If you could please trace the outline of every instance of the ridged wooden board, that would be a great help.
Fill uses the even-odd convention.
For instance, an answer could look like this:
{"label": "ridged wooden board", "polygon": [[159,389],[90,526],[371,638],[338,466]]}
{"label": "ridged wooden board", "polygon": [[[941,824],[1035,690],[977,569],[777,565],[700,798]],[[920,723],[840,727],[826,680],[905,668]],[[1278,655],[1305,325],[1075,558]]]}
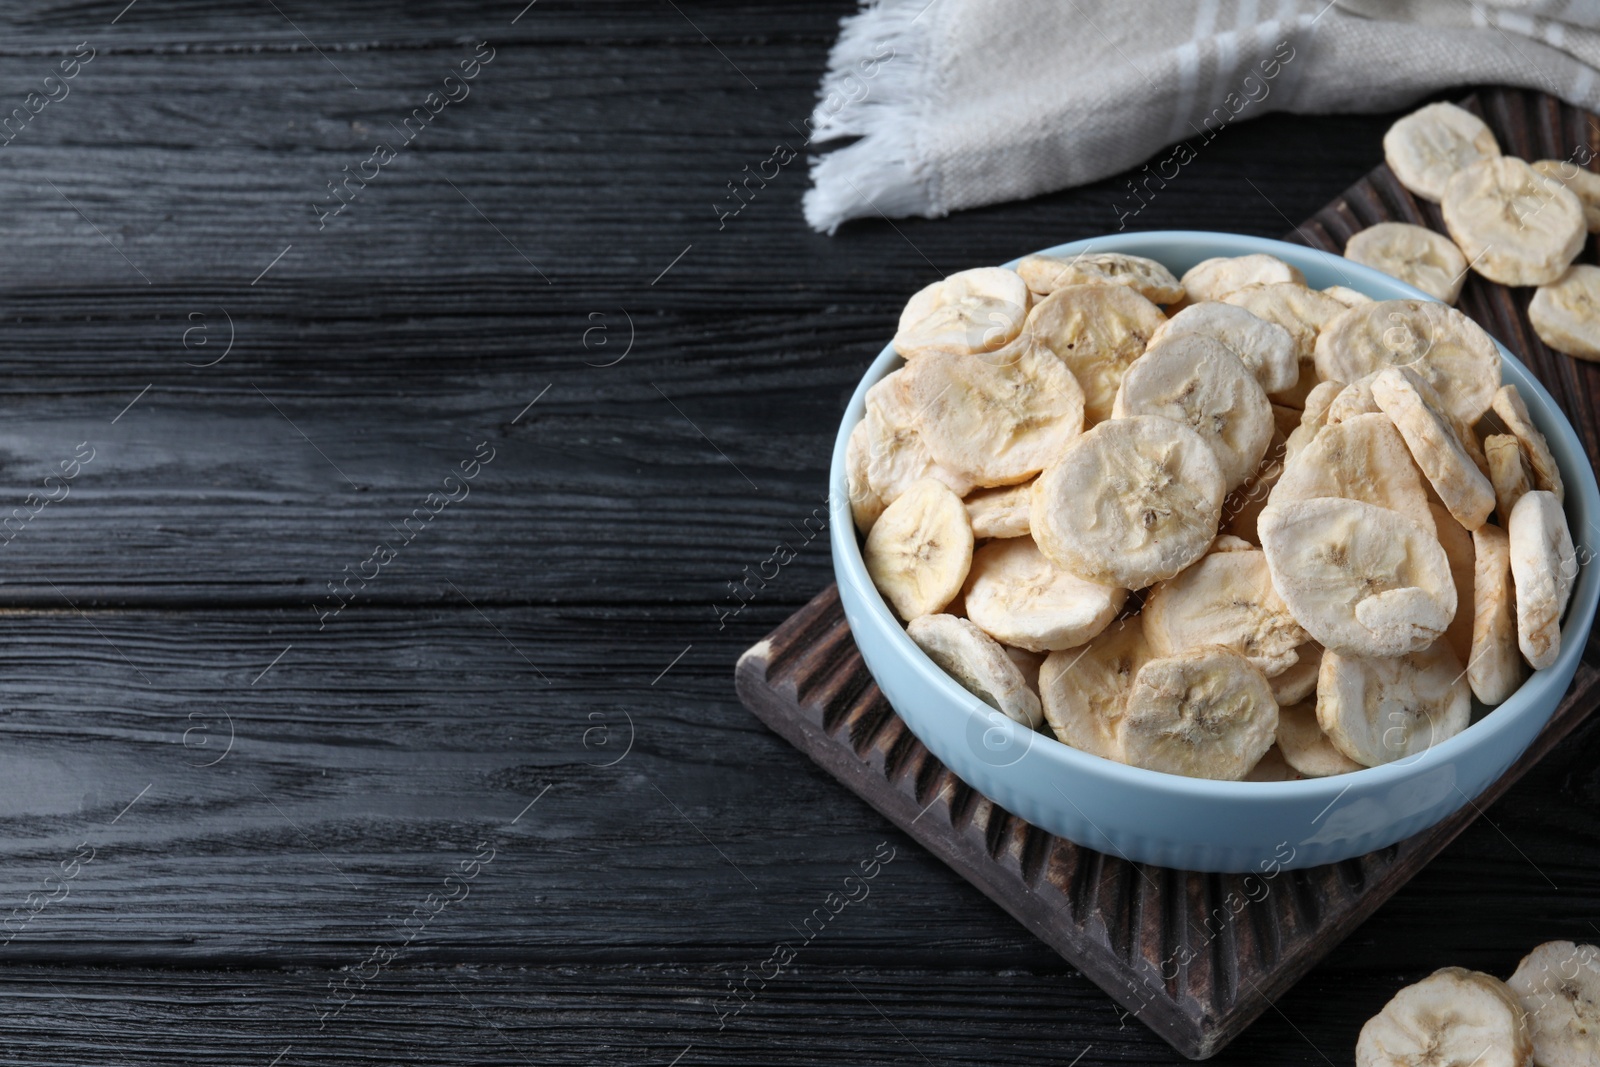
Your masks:
{"label": "ridged wooden board", "polygon": [[[1278,874],[1264,895],[1252,876],[1203,874],[1130,863],[1059,839],[1016,818],[959,780],[923,747],[878,691],[853,642],[835,588],[829,587],[741,657],[735,674],[738,693],[750,711],[995,901],[1183,1055],[1203,1060],[1225,1046],[1588,716],[1600,699],[1600,649],[1591,641],[1570,690],[1546,729],[1518,762],[1477,801],[1431,830],[1383,850],[1334,865]],[[1511,290],[1472,275],[1457,305],[1513,350],[1549,388],[1577,427],[1592,462],[1600,455],[1599,368],[1552,352],[1541,345],[1525,317],[1531,290]],[[1600,125],[1593,116],[1538,94],[1499,89],[1480,92],[1465,103],[1489,121],[1505,151],[1528,159],[1600,156]],[[1337,253],[1352,233],[1381,220],[1406,221],[1444,231],[1437,206],[1415,200],[1382,165],[1297,229],[1289,239]],[[1596,261],[1592,239],[1581,258]]]}

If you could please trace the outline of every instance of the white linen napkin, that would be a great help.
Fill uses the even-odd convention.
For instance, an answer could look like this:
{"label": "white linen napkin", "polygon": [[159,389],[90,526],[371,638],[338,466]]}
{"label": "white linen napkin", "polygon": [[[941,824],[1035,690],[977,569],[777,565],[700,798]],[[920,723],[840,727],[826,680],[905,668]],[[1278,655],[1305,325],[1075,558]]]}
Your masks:
{"label": "white linen napkin", "polygon": [[1129,189],[1117,220],[1125,227],[1147,196],[1172,179],[1230,125],[1270,112],[1322,113],[1389,110],[1451,85],[1504,84],[1545,91],[1581,107],[1600,111],[1600,0],[875,0],[844,20],[810,125],[809,144],[860,138],[811,161],[812,186],[803,199],[807,222],[831,234],[846,219],[864,216],[941,216],[955,210],[1023,198],[1103,178],[1149,160]]}

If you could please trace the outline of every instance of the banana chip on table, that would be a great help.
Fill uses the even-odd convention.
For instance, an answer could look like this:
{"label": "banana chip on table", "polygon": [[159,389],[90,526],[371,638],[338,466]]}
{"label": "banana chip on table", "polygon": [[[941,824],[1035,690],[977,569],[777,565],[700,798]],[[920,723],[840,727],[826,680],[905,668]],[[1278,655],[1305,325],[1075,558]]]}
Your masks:
{"label": "banana chip on table", "polygon": [[1022,330],[1032,297],[1020,274],[1004,268],[984,267],[958,272],[923,288],[910,299],[903,310],[893,342],[894,350],[909,361],[930,353],[962,355],[990,352],[1009,344]]}
{"label": "banana chip on table", "polygon": [[1070,285],[1091,284],[1109,284],[1127,286],[1155,304],[1171,304],[1184,299],[1185,292],[1178,278],[1159,262],[1148,258],[1117,253],[1086,253],[1070,257],[1030,255],[1020,261],[1017,271],[1033,293],[1043,296]]}
{"label": "banana chip on table", "polygon": [[1449,966],[1400,991],[1361,1029],[1356,1048],[1356,1067],[1533,1067],[1533,1045],[1525,1011],[1509,987],[1490,975]]}
{"label": "banana chip on table", "polygon": [[1566,517],[1557,498],[1551,492],[1535,490],[1524,495],[1513,509],[1508,535],[1516,605],[1519,646],[1530,665],[1537,670],[1553,665],[1561,647],[1560,621],[1569,600],[1577,571],[1577,560]]}
{"label": "banana chip on table", "polygon": [[1591,361],[1600,361],[1600,267],[1580,263],[1571,267],[1555,281],[1538,288],[1528,306],[1529,319],[1540,339],[1549,347],[1570,356]]}
{"label": "banana chip on table", "polygon": [[1418,196],[1436,203],[1441,200],[1447,183],[1456,172],[1477,161],[1499,157],[1500,150],[1493,133],[1481,119],[1464,109],[1450,103],[1436,103],[1420,109],[1393,124],[1382,139],[1386,162],[1404,187]]}
{"label": "banana chip on table", "polygon": [[1039,551],[1031,538],[1021,537],[991,541],[974,552],[965,591],[966,617],[1001,643],[1040,653],[1082,645],[1107,627],[1122,609],[1127,590],[1081,579],[1057,567]]}
{"label": "banana chip on table", "polygon": [[1298,269],[1271,255],[1256,253],[1238,257],[1214,257],[1201,262],[1182,275],[1181,282],[1190,302],[1220,301],[1230,294],[1250,286],[1288,282],[1304,284],[1304,277]]}
{"label": "banana chip on table", "polygon": [[912,619],[907,626],[907,634],[939,667],[980,700],[1021,724],[1035,729],[1042,721],[1040,699],[1028,686],[1020,669],[997,642],[968,620],[945,614],[930,614]]}
{"label": "banana chip on table", "polygon": [[1593,945],[1577,945],[1566,940],[1542,944],[1522,960],[1507,985],[1526,1013],[1532,1046],[1533,1062],[1542,1067],[1593,1067],[1600,1062],[1600,951]]}
{"label": "banana chip on table", "polygon": [[1298,351],[1294,339],[1283,326],[1260,318],[1238,305],[1222,302],[1203,302],[1188,305],[1159,326],[1149,340],[1148,350],[1155,350],[1165,341],[1192,334],[1199,334],[1221,343],[1243,363],[1266,392],[1271,393],[1293,388],[1297,384],[1300,372]]}
{"label": "banana chip on table", "polygon": [[1317,717],[1322,730],[1339,751],[1362,766],[1375,766],[1412,756],[1461,732],[1470,722],[1471,694],[1464,667],[1446,642],[1441,640],[1424,650],[1403,656],[1370,657],[1348,656],[1330,650],[1323,656],[1317,690]]}
{"label": "banana chip on table", "polygon": [[958,595],[968,575],[973,553],[973,537],[962,500],[943,483],[931,478],[914,483],[888,506],[868,533],[863,551],[864,564],[877,589],[904,621],[940,612]]}
{"label": "banana chip on table", "polygon": [[1467,273],[1467,260],[1451,240],[1438,232],[1407,223],[1381,222],[1360,231],[1350,238],[1344,251],[1345,258],[1377,269],[1449,304],[1455,303]]}
{"label": "banana chip on table", "polygon": [[1121,727],[1123,755],[1131,765],[1168,773],[1220,780],[1242,780],[1273,745],[1280,712],[1265,676],[1238,652],[1216,646],[1190,649],[1170,657],[1151,659],[1139,669],[1129,693]]}
{"label": "banana chip on table", "polygon": [[1116,393],[1126,368],[1144,353],[1149,339],[1166,318],[1155,304],[1126,286],[1094,284],[1068,286],[1051,293],[1037,304],[1027,319],[1027,335],[1062,361],[1081,387],[1084,400],[1084,428],[1109,418]]}
{"label": "banana chip on table", "polygon": [[1541,175],[1561,183],[1577,196],[1583,208],[1586,226],[1590,232],[1600,232],[1600,175],[1568,161],[1554,160],[1538,160],[1529,165]]}
{"label": "banana chip on table", "polygon": [[1308,638],[1274,588],[1263,552],[1248,545],[1244,550],[1213,551],[1176,576],[1156,584],[1150,590],[1142,612],[1147,642],[1156,655],[1167,656],[1207,644],[1236,650],[1269,678],[1283,673],[1298,661],[1298,649]]}
{"label": "banana chip on table", "polygon": [[1588,232],[1583,207],[1577,196],[1559,182],[1539,174],[1524,161],[1511,157],[1498,157],[1477,162],[1451,176],[1440,205],[1449,234],[1476,272],[1494,282],[1510,286],[1543,285],[1558,280],[1582,248]]}
{"label": "banana chip on table", "polygon": [[1489,409],[1501,379],[1501,359],[1497,346],[1484,330],[1458,310],[1433,302],[1399,300],[1381,301],[1352,308],[1327,324],[1318,336],[1315,351],[1316,370],[1321,379],[1351,383],[1394,366],[1410,369],[1432,387],[1452,417],[1470,427]]}
{"label": "banana chip on table", "polygon": [[1044,716],[1058,740],[1082,751],[1122,762],[1123,758],[1120,728],[1134,677],[1151,656],[1138,619],[1117,621],[1083,646],[1050,652],[1040,670],[1039,684]]}

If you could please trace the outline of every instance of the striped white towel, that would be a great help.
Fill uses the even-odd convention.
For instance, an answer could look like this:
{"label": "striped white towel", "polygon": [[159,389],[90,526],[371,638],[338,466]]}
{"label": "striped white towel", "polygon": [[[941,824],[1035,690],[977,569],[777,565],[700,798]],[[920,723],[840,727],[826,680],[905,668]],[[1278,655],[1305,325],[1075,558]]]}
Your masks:
{"label": "striped white towel", "polygon": [[[844,20],[811,122],[811,143],[860,138],[815,160],[803,210],[812,227],[830,232],[848,218],[877,215],[938,217],[955,210],[1031,196],[1095,180],[1150,160],[1139,180],[1149,192],[1175,176],[1230,124],[1270,112],[1321,113],[1390,110],[1445,87],[1476,84],[1514,85],[1549,92],[1581,107],[1600,110],[1600,0],[876,0]],[[1132,183],[1115,223],[1126,226],[1144,201]]]}

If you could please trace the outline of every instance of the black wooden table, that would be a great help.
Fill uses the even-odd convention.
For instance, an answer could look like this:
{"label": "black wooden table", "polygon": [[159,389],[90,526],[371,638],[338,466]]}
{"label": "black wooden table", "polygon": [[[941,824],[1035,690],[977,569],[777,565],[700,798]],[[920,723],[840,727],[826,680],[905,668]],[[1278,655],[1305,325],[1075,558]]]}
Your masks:
{"label": "black wooden table", "polygon": [[[10,4],[0,16],[5,371],[0,388],[0,926],[0,1057],[18,1063],[380,1064],[1010,1063],[1171,1064],[1178,1058],[1071,968],[744,712],[731,689],[735,656],[831,579],[826,538],[813,536],[838,414],[907,295],[940,274],[1115,228],[1121,181],[933,222],[859,222],[830,239],[807,231],[797,209],[807,176],[796,159],[731,217],[728,185],[799,139],[844,2],[756,4],[664,1],[415,5],[113,1]],[[1401,985],[1447,963],[1505,972],[1538,940],[1600,936],[1600,726],[1591,726],[1525,781],[1216,1063],[1347,1064],[1359,1025]],[[1372,166],[1389,116],[1264,119],[1227,130],[1134,223],[1280,235]],[[861,863],[879,857],[878,876],[791,959],[778,951]],[[747,604],[729,590],[782,544],[795,553]]]}

